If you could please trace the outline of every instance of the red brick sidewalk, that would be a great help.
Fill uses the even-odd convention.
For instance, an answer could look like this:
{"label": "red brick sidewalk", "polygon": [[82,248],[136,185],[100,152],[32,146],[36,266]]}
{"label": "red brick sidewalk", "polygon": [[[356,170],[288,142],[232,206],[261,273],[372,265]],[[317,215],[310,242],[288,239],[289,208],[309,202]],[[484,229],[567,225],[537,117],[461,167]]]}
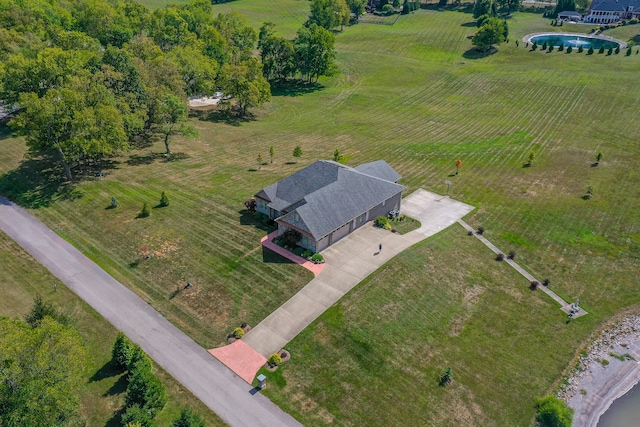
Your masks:
{"label": "red brick sidewalk", "polygon": [[241,340],[237,340],[231,344],[226,346],[208,350],[208,352],[215,357],[237,375],[251,385],[257,373],[262,366],[266,364],[267,359]]}
{"label": "red brick sidewalk", "polygon": [[301,257],[296,255],[289,251],[275,244],[272,240],[278,235],[277,230],[262,238],[261,241],[262,245],[267,248],[296,263],[309,270],[313,272],[315,276],[318,276],[323,269],[326,264],[316,264]]}

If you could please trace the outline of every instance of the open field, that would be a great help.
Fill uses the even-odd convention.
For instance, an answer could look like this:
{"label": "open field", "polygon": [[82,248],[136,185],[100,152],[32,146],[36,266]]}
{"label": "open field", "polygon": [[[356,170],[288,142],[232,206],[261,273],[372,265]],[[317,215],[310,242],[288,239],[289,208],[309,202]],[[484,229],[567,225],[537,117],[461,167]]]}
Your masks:
{"label": "open field", "polygon": [[[295,356],[273,374],[266,372],[268,386],[265,393],[282,407],[305,421],[306,425],[326,425],[330,419],[341,425],[526,426],[532,418],[533,408],[532,396],[543,395],[565,367],[585,333],[597,324],[597,318],[587,316],[566,326],[565,317],[555,302],[540,292],[528,290],[528,282],[507,264],[495,261],[491,251],[457,224],[401,254],[359,285],[286,347]],[[454,384],[443,388],[438,385],[439,376],[450,366],[454,374]]]}
{"label": "open field", "polygon": [[[87,376],[88,380],[81,390],[82,414],[87,417],[88,426],[120,426],[119,418],[114,418],[114,413],[123,405],[126,386],[125,374],[113,369],[109,363],[111,356],[111,349],[118,331],[59,282],[5,234],[0,231],[0,269],[3,273],[0,282],[0,316],[24,316],[31,308],[35,297],[40,296],[46,301],[51,303],[62,312],[69,314],[89,350],[91,361]],[[183,407],[190,407],[204,418],[209,426],[220,426],[225,425],[219,418],[159,367],[155,366],[155,372],[167,388],[168,403],[156,418],[158,426],[168,426],[178,417]],[[57,281],[57,289],[54,293],[52,285]]]}
{"label": "open field", "polygon": [[[401,173],[408,192],[420,187],[444,194],[444,179],[452,179],[451,196],[479,208],[466,219],[473,226],[484,225],[489,239],[505,251],[516,250],[519,263],[537,277],[551,279],[554,290],[569,301],[577,297],[590,314],[566,326],[561,312],[540,293],[533,293],[505,266],[495,267],[491,254],[447,233],[412,249],[356,290],[291,344],[294,359],[282,372],[288,386],[269,390],[271,397],[309,423],[334,418],[338,423],[353,424],[374,407],[386,407],[406,424],[422,424],[424,419],[470,425],[496,419],[496,425],[527,425],[533,414],[532,399],[548,390],[570,360],[576,346],[595,327],[618,310],[640,302],[636,273],[640,268],[640,181],[637,115],[640,57],[531,52],[513,42],[532,32],[567,30],[548,26],[550,21],[530,13],[519,13],[509,20],[511,43],[500,46],[498,53],[477,60],[468,39],[476,30],[469,12],[428,9],[403,17],[393,26],[357,24],[336,35],[341,76],[322,80],[319,90],[294,91],[274,90],[274,99],[250,120],[239,122],[214,115],[192,119],[202,135],[196,140],[176,140],[172,146],[178,157],[167,163],[159,142],[114,160],[102,180],[91,179],[68,189],[47,174],[33,172],[43,163],[25,158],[23,143],[3,130],[0,136],[0,192],[6,192],[126,285],[202,344],[210,347],[222,344],[226,333],[243,321],[255,325],[310,280],[311,274],[262,250],[258,240],[266,233],[242,213],[244,199],[263,187],[340,148],[353,165],[383,158]],[[288,35],[304,21],[300,0],[243,0],[214,7],[216,13],[236,8],[254,12],[249,18],[252,25],[279,18],[281,9],[291,11],[281,26]],[[385,308],[384,289],[398,277],[407,282],[407,292],[424,293],[424,301],[395,289],[397,305]],[[473,285],[480,291],[455,336],[449,333],[462,311],[458,302]],[[172,203],[146,219],[134,219],[145,201],[155,206],[164,190]],[[446,390],[434,386],[439,372],[451,364],[457,381]],[[447,417],[450,399],[471,415],[455,421]],[[267,158],[270,145],[276,149],[275,163],[256,170],[258,152]],[[324,339],[337,356],[353,354],[343,366],[317,345]],[[331,376],[326,372],[336,372],[336,392],[323,393]],[[297,164],[291,164],[294,146],[301,145],[304,155]],[[388,326],[373,316],[377,311],[398,321]],[[106,211],[111,195],[119,198],[122,207]],[[401,348],[407,357],[385,355],[384,349]],[[344,405],[354,414],[345,414],[339,402],[346,395],[355,396]],[[598,150],[605,155],[599,167],[590,167]],[[459,176],[452,177],[457,157],[464,161]],[[532,150],[536,157],[532,167],[522,167]],[[591,200],[581,199],[590,184],[595,192]],[[430,278],[412,271],[427,264]],[[194,288],[176,293],[188,280]],[[141,261],[145,253],[152,253],[151,261]]]}

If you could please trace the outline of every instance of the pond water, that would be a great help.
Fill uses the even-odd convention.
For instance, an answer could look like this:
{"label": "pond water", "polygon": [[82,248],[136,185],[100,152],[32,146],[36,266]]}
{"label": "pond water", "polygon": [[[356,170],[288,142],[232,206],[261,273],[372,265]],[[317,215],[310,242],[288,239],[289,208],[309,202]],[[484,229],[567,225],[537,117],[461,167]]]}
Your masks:
{"label": "pond water", "polygon": [[528,42],[532,43],[536,42],[539,46],[543,45],[546,40],[547,45],[552,45],[555,47],[562,45],[565,47],[571,46],[574,48],[578,48],[581,46],[585,49],[592,47],[595,49],[600,49],[603,45],[605,49],[620,47],[620,43],[612,40],[607,40],[590,36],[577,34],[545,34],[530,37]]}
{"label": "pond water", "polygon": [[627,393],[618,399],[615,400],[609,408],[600,418],[597,427],[630,427],[640,425],[640,384],[637,384]]}

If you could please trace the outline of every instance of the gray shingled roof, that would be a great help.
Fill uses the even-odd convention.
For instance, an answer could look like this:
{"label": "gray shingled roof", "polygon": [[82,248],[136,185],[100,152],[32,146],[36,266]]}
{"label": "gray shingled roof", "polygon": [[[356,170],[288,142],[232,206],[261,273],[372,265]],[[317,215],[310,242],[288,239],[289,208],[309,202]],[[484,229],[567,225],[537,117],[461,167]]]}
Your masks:
{"label": "gray shingled roof", "polygon": [[627,11],[628,7],[632,6],[634,12],[640,10],[640,0],[594,0],[591,5],[590,10],[601,11],[617,11],[622,12]]}
{"label": "gray shingled roof", "polygon": [[[279,211],[296,208],[276,220],[308,232],[315,239],[319,239],[386,200],[402,191],[406,187],[380,177],[365,173],[357,168],[353,168],[330,161],[317,161],[311,165],[278,182],[260,191],[257,195],[270,201],[269,206]],[[363,164],[365,170],[398,180],[400,176],[384,161]]]}
{"label": "gray shingled roof", "polygon": [[402,176],[394,170],[386,161],[382,160],[377,161],[363,164],[356,167],[355,169],[360,172],[369,175],[393,182],[397,182]]}

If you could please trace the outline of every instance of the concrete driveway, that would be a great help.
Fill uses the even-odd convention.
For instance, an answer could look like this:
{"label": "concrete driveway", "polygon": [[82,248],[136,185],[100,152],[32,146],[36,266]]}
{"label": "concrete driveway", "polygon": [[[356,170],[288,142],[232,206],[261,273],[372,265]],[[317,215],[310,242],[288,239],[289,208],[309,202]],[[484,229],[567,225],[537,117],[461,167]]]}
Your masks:
{"label": "concrete driveway", "polygon": [[[313,321],[361,281],[400,252],[420,241],[448,227],[474,209],[473,207],[446,197],[420,189],[403,199],[401,210],[403,214],[419,220],[422,224],[420,228],[404,235],[400,235],[376,228],[371,223],[362,227],[322,252],[326,261],[326,265],[322,272],[295,295],[244,336],[243,340],[259,353],[267,357],[281,349]],[[377,250],[382,243],[382,251]]]}

